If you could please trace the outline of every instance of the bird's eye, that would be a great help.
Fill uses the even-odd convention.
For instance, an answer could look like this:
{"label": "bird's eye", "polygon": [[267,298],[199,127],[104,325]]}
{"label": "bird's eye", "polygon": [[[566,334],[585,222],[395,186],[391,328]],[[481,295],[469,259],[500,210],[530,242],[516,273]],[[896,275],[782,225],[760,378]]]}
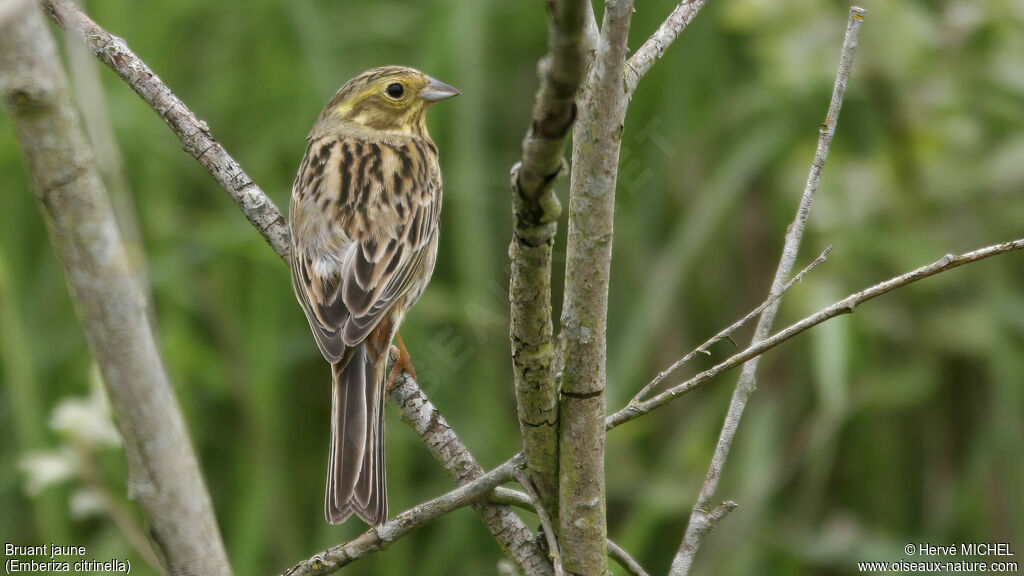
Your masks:
{"label": "bird's eye", "polygon": [[404,93],[404,88],[402,84],[395,82],[397,83],[392,83],[387,86],[385,91],[388,96],[396,100],[402,97]]}

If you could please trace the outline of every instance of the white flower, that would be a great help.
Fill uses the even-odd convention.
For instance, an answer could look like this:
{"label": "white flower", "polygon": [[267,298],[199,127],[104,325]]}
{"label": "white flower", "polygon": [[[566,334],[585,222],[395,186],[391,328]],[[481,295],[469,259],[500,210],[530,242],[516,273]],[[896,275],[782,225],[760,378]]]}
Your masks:
{"label": "white flower", "polygon": [[98,372],[94,370],[90,395],[86,398],[76,397],[64,399],[52,411],[49,424],[51,428],[65,437],[88,448],[115,447],[121,445],[121,439],[112,421],[108,404]]}
{"label": "white flower", "polygon": [[88,488],[84,488],[74,492],[71,497],[69,505],[71,516],[76,519],[81,519],[93,516],[101,515],[105,510],[103,496],[96,491]]}
{"label": "white flower", "polygon": [[40,451],[27,453],[20,458],[18,466],[25,477],[25,491],[30,496],[35,496],[49,486],[59,484],[75,476],[78,467],[76,455],[70,450],[63,449],[59,451]]}

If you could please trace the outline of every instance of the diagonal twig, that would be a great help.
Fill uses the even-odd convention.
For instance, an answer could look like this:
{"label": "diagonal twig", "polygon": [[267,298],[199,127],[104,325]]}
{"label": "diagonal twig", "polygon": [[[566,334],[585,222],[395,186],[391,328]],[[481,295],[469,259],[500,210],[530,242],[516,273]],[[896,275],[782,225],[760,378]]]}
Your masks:
{"label": "diagonal twig", "polygon": [[670,375],[688,362],[698,353],[709,354],[709,347],[722,340],[731,336],[734,332],[763,311],[796,283],[801,281],[803,277],[819,264],[825,261],[833,247],[829,245],[820,255],[785,284],[778,293],[773,293],[762,303],[743,317],[721,331],[659,373],[639,392],[633,398],[630,403],[640,402],[654,389]]}
{"label": "diagonal twig", "polygon": [[[783,251],[770,291],[776,298],[761,314],[751,343],[763,340],[769,334],[780,304],[778,299],[795,263],[804,230],[834,134],[858,42],[859,29],[866,11],[858,7],[851,7],[837,74],[826,118],[820,128],[817,149],[795,217],[786,234]],[[745,364],[735,389],[704,484],[694,506],[681,543],[670,570],[670,576],[684,576],[688,573],[703,536],[712,529],[717,521],[715,516],[708,513],[716,488],[749,397],[756,387],[756,370],[760,357],[754,357]]]}
{"label": "diagonal twig", "polygon": [[345,566],[371,553],[385,549],[396,540],[429,522],[437,518],[486,496],[498,485],[513,478],[515,471],[524,464],[523,457],[517,456],[491,471],[456,489],[403,512],[379,526],[373,527],[352,541],[329,548],[297,564],[285,572],[282,576],[320,576],[333,573]]}
{"label": "diagonal twig", "polygon": [[649,38],[629,59],[626,64],[626,89],[628,94],[632,94],[636,88],[640,80],[663,55],[668,48],[685,28],[690,24],[708,0],[683,0]]}
{"label": "diagonal twig", "polygon": [[891,278],[840,300],[754,344],[713,367],[649,399],[636,404],[628,405],[608,417],[605,424],[609,430],[666,405],[680,396],[700,387],[719,375],[754,358],[811,328],[840,315],[853,313],[860,304],[886,293],[949,270],[996,256],[1024,249],[1024,238],[989,246],[958,255],[948,254],[939,260],[896,277]]}
{"label": "diagonal twig", "polygon": [[562,564],[557,537],[551,517],[545,508],[539,494],[535,488],[532,480],[526,472],[517,469],[514,473],[514,478],[520,483],[528,499],[532,502],[534,511],[539,517],[549,550],[549,555],[552,559],[555,576],[564,576],[565,573]]}
{"label": "diagonal twig", "polygon": [[[523,492],[509,488],[499,486],[495,488],[490,497],[491,501],[518,507],[536,513],[536,508],[532,497]],[[606,544],[608,555],[622,566],[630,576],[648,576],[647,571],[625,550],[608,537]]]}
{"label": "diagonal twig", "polygon": [[179,138],[185,150],[206,168],[276,252],[284,258],[288,253],[290,236],[286,220],[274,204],[242,169],[239,165],[212,136],[206,123],[198,119],[140,58],[131,51],[124,40],[110,34],[94,22],[69,0],[41,0],[42,6],[63,29],[78,35],[95,56],[115,72],[156,112]]}

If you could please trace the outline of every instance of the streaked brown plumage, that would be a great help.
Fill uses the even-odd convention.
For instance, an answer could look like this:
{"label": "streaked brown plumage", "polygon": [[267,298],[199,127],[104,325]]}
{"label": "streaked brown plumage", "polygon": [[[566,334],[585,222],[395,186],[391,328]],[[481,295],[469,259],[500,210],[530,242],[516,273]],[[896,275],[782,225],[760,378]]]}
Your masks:
{"label": "streaked brown plumage", "polygon": [[346,83],[330,100],[307,138],[308,145],[293,186],[289,215],[292,237],[291,263],[293,286],[322,354],[332,365],[332,417],[325,514],[330,523],[340,523],[354,512],[368,524],[381,524],[387,517],[383,432],[386,368],[390,345],[405,315],[426,288],[435,264],[442,185],[436,149],[426,130],[424,115],[430,104],[458,94],[456,90],[409,67],[388,66],[369,70]]}

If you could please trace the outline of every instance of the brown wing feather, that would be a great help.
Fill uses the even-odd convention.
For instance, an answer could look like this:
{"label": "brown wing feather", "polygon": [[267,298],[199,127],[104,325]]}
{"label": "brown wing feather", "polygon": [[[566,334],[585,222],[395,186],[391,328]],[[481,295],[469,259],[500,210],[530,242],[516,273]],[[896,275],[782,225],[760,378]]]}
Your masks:
{"label": "brown wing feather", "polygon": [[339,362],[347,348],[361,343],[396,301],[400,299],[433,264],[436,228],[440,207],[440,179],[435,157],[427,152],[432,145],[407,137],[404,142],[372,141],[340,136],[311,140],[293,189],[290,216],[293,234],[292,277],[295,290],[321,350],[328,361]]}

